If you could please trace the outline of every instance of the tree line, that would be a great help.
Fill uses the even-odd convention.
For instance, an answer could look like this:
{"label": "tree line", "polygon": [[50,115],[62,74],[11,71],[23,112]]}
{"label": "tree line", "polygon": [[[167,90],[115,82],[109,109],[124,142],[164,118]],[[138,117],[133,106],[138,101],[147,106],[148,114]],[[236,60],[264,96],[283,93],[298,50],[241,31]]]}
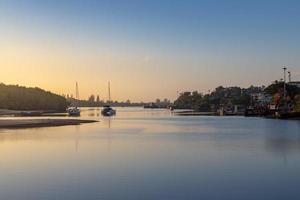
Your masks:
{"label": "tree line", "polygon": [[68,101],[64,97],[44,90],[36,87],[35,88],[29,87],[25,87],[17,85],[6,85],[0,82],[0,109],[23,110],[43,110],[60,111],[64,111],[68,105]]}
{"label": "tree line", "polygon": [[[281,97],[280,104],[283,104],[283,82],[276,81],[267,87],[258,87],[250,86],[249,88],[231,87],[227,87],[219,86],[213,91],[207,94],[202,94],[197,91],[191,92],[185,92],[181,93],[179,97],[174,101],[174,108],[185,109],[191,109],[199,111],[216,111],[218,108],[226,106],[238,105],[247,106],[251,105],[253,99],[251,95],[257,93],[262,93],[268,95],[273,98],[274,102],[276,95]],[[292,85],[286,84],[286,93],[287,97],[286,102],[296,106],[300,107],[300,89],[297,87]]]}

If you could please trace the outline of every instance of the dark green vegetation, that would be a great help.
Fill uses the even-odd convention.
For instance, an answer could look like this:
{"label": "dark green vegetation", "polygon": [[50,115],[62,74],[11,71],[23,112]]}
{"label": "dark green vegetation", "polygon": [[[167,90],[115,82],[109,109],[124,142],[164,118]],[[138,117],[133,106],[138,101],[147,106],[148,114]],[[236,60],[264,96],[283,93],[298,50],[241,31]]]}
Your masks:
{"label": "dark green vegetation", "polygon": [[[267,87],[264,91],[269,94],[272,95],[274,95],[278,93],[282,93],[283,91],[284,86],[283,82],[279,82],[275,81],[275,82]],[[295,96],[300,94],[300,88],[297,87],[297,86],[286,84],[286,92],[287,96],[289,96],[292,100]]]}
{"label": "dark green vegetation", "polygon": [[246,89],[242,89],[238,87],[231,87],[225,88],[221,86],[216,88],[213,92],[204,95],[196,91],[192,92],[186,92],[182,93],[179,97],[174,103],[174,108],[192,109],[205,112],[210,111],[215,111],[222,106],[227,105],[248,105],[250,102],[250,91],[261,91],[261,88],[251,86],[251,87]]}
{"label": "dark green vegetation", "polygon": [[[300,105],[300,88],[294,85],[292,85],[286,84],[286,103],[290,105],[294,105],[296,111],[300,111],[299,107]],[[276,96],[278,100],[277,101],[279,107],[283,107],[285,103],[284,100],[283,96],[284,86],[283,82],[279,82],[275,81],[274,83],[269,86],[265,89],[265,92],[273,96],[273,99],[275,103],[276,101]]]}
{"label": "dark green vegetation", "polygon": [[[192,92],[183,92],[174,103],[174,108],[187,109],[191,109],[204,112],[211,111],[216,111],[222,107],[229,107],[234,105],[238,105],[246,107],[254,103],[255,99],[253,96],[255,94],[262,94],[266,97],[269,96],[272,100],[267,104],[276,104],[276,98],[279,99],[280,106],[282,106],[284,101],[283,96],[283,82],[276,81],[267,87],[256,87],[252,86],[248,88],[232,87],[227,87],[227,88],[220,86],[216,88],[213,92],[204,95],[196,91]],[[296,106],[298,105],[300,90],[297,86],[286,84],[286,95],[287,97],[286,102]]]}
{"label": "dark green vegetation", "polygon": [[65,111],[68,104],[65,98],[59,95],[48,92],[39,88],[31,88],[23,87],[16,85],[7,85],[0,83],[0,109],[23,110],[42,110],[61,111]]}

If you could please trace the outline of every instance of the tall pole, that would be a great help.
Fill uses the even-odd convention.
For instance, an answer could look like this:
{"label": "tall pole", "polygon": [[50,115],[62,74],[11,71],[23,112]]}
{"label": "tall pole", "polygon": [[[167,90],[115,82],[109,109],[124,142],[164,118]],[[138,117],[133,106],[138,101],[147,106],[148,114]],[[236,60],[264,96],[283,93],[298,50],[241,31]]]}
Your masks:
{"label": "tall pole", "polygon": [[286,69],[288,68],[284,67],[283,66],[284,74],[284,93],[283,91],[284,95],[284,105],[286,109]]}

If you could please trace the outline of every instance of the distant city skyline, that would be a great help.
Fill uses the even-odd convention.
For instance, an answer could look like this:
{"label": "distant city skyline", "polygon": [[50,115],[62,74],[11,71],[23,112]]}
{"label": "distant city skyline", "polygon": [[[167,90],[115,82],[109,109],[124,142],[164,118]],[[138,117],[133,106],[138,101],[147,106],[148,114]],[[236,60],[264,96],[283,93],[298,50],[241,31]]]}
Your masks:
{"label": "distant city skyline", "polygon": [[292,73],[292,80],[300,80],[300,13],[300,2],[293,0],[282,1],[278,0],[227,1],[203,0],[174,1],[168,0],[98,0],[76,0],[72,1],[64,0],[57,1],[49,0],[42,1],[34,0],[0,0],[0,82],[7,84],[17,84],[30,87],[39,87],[60,94],[76,94],[75,82],[79,83],[80,99],[87,99],[90,94],[99,95],[101,99],[108,99],[107,83],[111,81],[111,92],[112,100],[125,101],[129,99],[134,102],[144,102],[167,98],[174,100],[179,92],[197,90],[204,93],[221,85],[247,87],[251,85],[266,85],[283,77],[281,68],[286,65]]}

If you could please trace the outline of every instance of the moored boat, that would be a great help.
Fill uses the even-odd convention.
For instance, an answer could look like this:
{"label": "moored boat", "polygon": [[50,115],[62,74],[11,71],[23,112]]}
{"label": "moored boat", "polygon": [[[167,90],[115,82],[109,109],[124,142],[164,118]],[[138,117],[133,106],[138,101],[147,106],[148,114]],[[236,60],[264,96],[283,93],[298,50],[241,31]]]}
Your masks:
{"label": "moored boat", "polygon": [[[101,111],[101,114],[104,116],[111,116],[116,115],[116,110],[114,110],[108,103],[108,105],[104,105]],[[109,102],[107,103],[112,102],[111,99],[110,83],[109,81],[108,83],[108,98],[109,96],[108,101]]]}
{"label": "moored boat", "polygon": [[69,107],[68,109],[67,107],[67,112],[69,115],[70,116],[80,116],[80,109],[77,107]]}
{"label": "moored boat", "polygon": [[104,106],[103,107],[103,108],[101,112],[102,115],[105,116],[112,116],[116,114],[116,110],[114,110],[114,109],[109,106],[111,105],[106,105]]}

